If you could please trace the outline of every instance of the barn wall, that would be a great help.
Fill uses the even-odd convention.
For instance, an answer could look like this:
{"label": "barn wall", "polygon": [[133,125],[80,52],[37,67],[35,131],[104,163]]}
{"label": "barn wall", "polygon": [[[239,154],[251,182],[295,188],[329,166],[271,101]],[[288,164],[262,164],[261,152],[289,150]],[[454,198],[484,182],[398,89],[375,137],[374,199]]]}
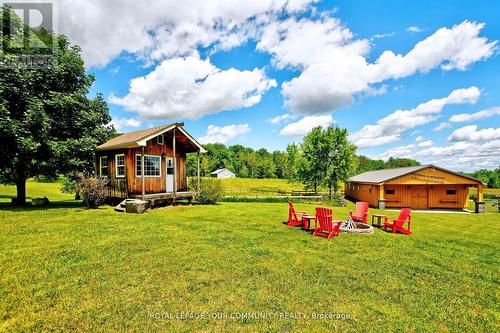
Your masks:
{"label": "barn wall", "polygon": [[[459,209],[466,208],[467,206],[469,195],[469,188],[464,185],[400,185],[386,184],[384,187],[384,196],[386,200],[386,207],[390,208],[409,207],[414,209],[421,208],[427,209],[432,208],[454,208]],[[426,193],[426,203],[425,207],[417,207],[417,199],[415,194],[420,189]],[[455,190],[456,194],[451,195],[446,193],[447,190]],[[387,194],[387,190],[394,190],[394,194]],[[421,198],[420,200],[425,200]]]}
{"label": "barn wall", "polygon": [[344,188],[345,186],[345,195],[354,199],[361,201],[368,202],[370,206],[374,207],[378,207],[379,191],[379,185],[362,184],[352,183],[346,182]]}

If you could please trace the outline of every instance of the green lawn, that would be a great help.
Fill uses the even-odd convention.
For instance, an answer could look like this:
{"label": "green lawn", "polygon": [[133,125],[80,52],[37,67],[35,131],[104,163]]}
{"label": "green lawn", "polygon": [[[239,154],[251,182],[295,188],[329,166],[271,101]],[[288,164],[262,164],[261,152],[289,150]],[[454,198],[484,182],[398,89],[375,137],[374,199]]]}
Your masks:
{"label": "green lawn", "polygon": [[277,196],[277,191],[281,191],[289,193],[293,190],[304,190],[303,185],[299,183],[293,183],[283,179],[260,179],[238,178],[231,178],[227,179],[220,179],[224,194],[224,195],[233,196]]}
{"label": "green lawn", "polygon": [[[500,214],[490,213],[479,215],[414,213],[413,236],[395,235],[378,230],[371,236],[342,235],[330,241],[281,224],[287,217],[287,204],[227,203],[211,206],[182,206],[156,209],[141,215],[115,213],[110,206],[95,210],[85,210],[68,195],[58,193],[60,185],[29,182],[28,195],[48,196],[53,204],[48,208],[12,208],[6,204],[14,193],[14,188],[0,186],[0,331],[250,331],[286,332],[293,331],[404,331],[499,332]],[[151,318],[150,314],[182,313],[238,313],[242,312],[305,313],[308,319],[194,319],[188,320]],[[342,313],[350,315],[348,320],[312,319],[311,313]],[[334,208],[335,217],[346,217],[348,208]],[[313,205],[298,205],[298,210],[314,211]],[[397,212],[385,212],[393,217]]]}

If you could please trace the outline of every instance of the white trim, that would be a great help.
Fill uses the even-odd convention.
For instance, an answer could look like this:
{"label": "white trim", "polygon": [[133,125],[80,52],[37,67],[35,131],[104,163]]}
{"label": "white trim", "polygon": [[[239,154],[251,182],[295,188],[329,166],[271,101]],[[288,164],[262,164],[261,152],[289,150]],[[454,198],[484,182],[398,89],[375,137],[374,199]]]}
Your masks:
{"label": "white trim", "polygon": [[200,153],[204,153],[208,152],[203,148],[203,146],[196,141],[192,136],[181,127],[178,127],[179,130],[186,136],[200,149]]}
{"label": "white trim", "polygon": [[[125,173],[125,163],[126,165],[125,158],[125,154],[116,154],[115,157],[115,178],[125,178],[126,174]],[[123,162],[124,164],[119,166],[123,166],[124,174],[122,175],[118,175],[118,169],[119,165],[118,164],[117,159],[119,156],[123,156]]]}
{"label": "white trim", "polygon": [[[165,144],[164,139],[164,138],[163,134],[161,134],[157,136],[156,139],[156,144],[160,145],[164,145]],[[158,139],[162,138],[161,139],[161,140]]]}
{"label": "white trim", "polygon": [[[160,173],[159,175],[152,175],[154,176],[148,175],[144,175],[144,178],[158,178],[162,177],[162,159],[161,155],[155,155],[145,154],[144,157],[157,157],[160,159],[160,163],[159,167]],[[137,166],[137,160],[138,156],[140,161],[142,155],[140,154],[136,154],[136,159],[134,165],[134,169],[135,177],[141,177],[141,175],[138,175],[137,172],[138,171]]]}
{"label": "white trim", "polygon": [[103,175],[102,172],[103,165],[102,160],[104,157],[106,160],[106,169],[109,175],[108,155],[104,156],[100,156],[99,159],[99,177],[108,177],[108,175]]}

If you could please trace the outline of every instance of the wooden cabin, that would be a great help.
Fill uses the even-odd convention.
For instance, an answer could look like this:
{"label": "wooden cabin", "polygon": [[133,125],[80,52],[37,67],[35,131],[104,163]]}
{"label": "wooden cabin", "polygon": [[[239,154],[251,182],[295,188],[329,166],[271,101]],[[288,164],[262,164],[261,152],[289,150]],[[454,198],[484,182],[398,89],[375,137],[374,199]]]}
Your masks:
{"label": "wooden cabin", "polygon": [[198,153],[198,189],[199,187],[199,153],[204,153],[205,149],[183,128],[183,123],[174,123],[123,134],[112,139],[97,147],[96,158],[96,176],[109,178],[109,197],[114,198],[136,198],[149,201],[154,204],[154,200],[173,200],[183,198],[192,199],[195,193],[188,191],[186,171],[186,156],[190,153]]}
{"label": "wooden cabin", "polygon": [[422,166],[408,167],[371,171],[352,177],[345,182],[345,196],[356,200],[368,202],[372,207],[385,208],[394,208],[409,207],[416,210],[431,209],[464,209],[468,208],[469,188],[477,187],[478,198],[477,202],[481,203],[483,199],[483,184],[480,180],[432,165],[424,165]]}

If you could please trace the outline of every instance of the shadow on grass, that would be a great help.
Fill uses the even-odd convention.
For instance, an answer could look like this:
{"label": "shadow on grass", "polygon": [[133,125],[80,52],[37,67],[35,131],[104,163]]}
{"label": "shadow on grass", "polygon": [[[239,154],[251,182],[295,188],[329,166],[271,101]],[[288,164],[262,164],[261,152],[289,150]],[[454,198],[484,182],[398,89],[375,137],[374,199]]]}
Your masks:
{"label": "shadow on grass", "polygon": [[28,203],[27,205],[19,206],[13,205],[9,202],[0,202],[0,211],[10,211],[14,212],[19,211],[19,212],[30,211],[37,211],[57,209],[78,208],[85,208],[81,201],[69,200],[63,201],[54,201],[47,205],[43,206],[33,206]]}

